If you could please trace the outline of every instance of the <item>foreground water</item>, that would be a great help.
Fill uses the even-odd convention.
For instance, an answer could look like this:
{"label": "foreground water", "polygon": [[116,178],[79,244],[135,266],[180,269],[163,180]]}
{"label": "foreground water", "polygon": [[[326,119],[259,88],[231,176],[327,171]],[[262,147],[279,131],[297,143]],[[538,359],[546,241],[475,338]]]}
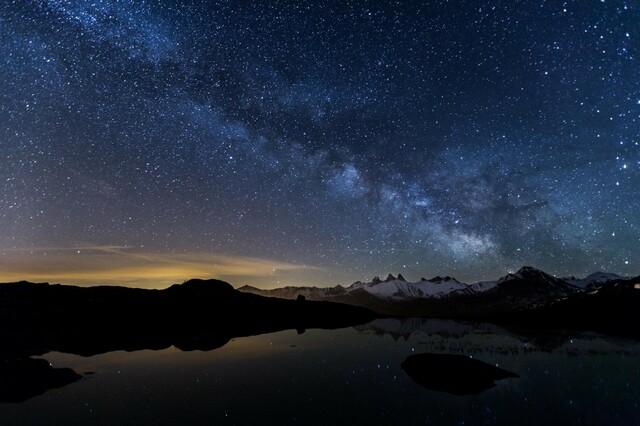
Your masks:
{"label": "foreground water", "polygon": [[[587,334],[581,335],[513,333],[492,325],[413,319],[402,321],[385,318],[361,327],[336,330],[307,330],[300,334],[295,330],[235,339],[217,350],[184,352],[172,347],[158,351],[114,352],[88,357],[59,353],[49,353],[41,356],[57,368],[70,368],[83,376],[80,380],[18,403],[0,403],[0,425],[65,424],[451,424],[555,424],[632,425],[640,423],[640,342]],[[476,394],[460,395],[419,384],[400,367],[408,356],[422,353],[462,354],[519,375],[495,381],[496,386]],[[447,372],[453,384],[466,379],[455,372]]]}

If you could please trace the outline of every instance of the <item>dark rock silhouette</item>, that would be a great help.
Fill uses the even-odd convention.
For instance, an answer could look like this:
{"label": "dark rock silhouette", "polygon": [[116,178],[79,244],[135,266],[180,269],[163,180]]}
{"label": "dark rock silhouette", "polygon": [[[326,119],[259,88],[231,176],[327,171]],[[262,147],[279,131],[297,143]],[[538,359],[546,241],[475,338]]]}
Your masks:
{"label": "dark rock silhouette", "polygon": [[23,358],[13,359],[0,359],[0,402],[11,402],[15,403],[22,402],[45,392],[50,389],[62,387],[79,380],[82,376],[67,368],[54,368],[44,359]]}
{"label": "dark rock silhouette", "polygon": [[467,356],[459,355],[426,353],[408,356],[401,365],[402,369],[417,383],[428,389],[458,395],[465,395],[478,394],[495,386],[495,381],[508,378],[518,378],[517,374],[508,371]]}
{"label": "dark rock silhouette", "polygon": [[485,316],[486,320],[506,325],[530,328],[542,328],[549,329],[558,328],[593,331],[606,334],[640,339],[640,328],[636,326],[640,323],[640,276],[632,279],[621,279],[610,282],[595,288],[590,288],[585,291],[577,293],[552,303],[527,309],[510,312],[489,314]]}

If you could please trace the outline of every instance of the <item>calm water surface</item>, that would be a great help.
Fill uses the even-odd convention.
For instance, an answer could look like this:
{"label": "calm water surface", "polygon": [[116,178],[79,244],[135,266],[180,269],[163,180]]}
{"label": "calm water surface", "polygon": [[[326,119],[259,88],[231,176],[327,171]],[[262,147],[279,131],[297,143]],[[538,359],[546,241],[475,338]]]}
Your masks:
{"label": "calm water surface", "polygon": [[[71,424],[497,424],[555,424],[640,425],[640,342],[593,335],[562,336],[551,333],[544,336],[513,334],[495,326],[414,319],[405,321],[376,320],[367,326],[335,330],[308,330],[301,334],[293,330],[251,337],[237,338],[217,350],[184,352],[172,347],[161,351],[114,352],[88,357],[59,353],[48,353],[42,357],[58,368],[71,368],[84,376],[81,380],[19,403],[0,403],[0,425]],[[521,377],[498,380],[495,387],[474,395],[459,396],[423,387],[406,374],[400,366],[407,356],[420,353],[464,354],[514,373]]]}

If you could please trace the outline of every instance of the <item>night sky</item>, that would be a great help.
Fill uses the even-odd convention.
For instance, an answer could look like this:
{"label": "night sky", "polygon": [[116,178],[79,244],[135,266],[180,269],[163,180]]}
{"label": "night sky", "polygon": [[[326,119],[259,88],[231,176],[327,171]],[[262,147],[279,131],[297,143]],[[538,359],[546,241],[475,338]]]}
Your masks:
{"label": "night sky", "polygon": [[583,276],[598,270],[633,276],[640,273],[640,9],[639,1],[398,1],[394,2],[248,1],[49,1],[2,1],[0,13],[0,282],[21,279],[82,284],[119,284],[161,287],[193,277],[220,277],[233,283],[270,287],[288,284],[336,285],[399,271],[410,280],[446,274],[468,281],[494,278],[527,264],[554,274]]}

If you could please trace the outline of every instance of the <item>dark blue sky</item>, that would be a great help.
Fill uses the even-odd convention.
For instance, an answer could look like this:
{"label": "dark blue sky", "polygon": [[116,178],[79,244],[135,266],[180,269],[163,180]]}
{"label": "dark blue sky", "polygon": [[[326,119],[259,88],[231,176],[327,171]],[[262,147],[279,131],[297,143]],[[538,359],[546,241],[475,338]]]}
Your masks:
{"label": "dark blue sky", "polygon": [[527,263],[558,275],[585,275],[597,269],[636,276],[640,271],[640,4],[635,1],[557,1],[292,2],[93,1],[13,1],[0,6],[0,276],[84,283],[120,281],[131,284],[178,281],[195,276],[220,276],[238,284],[344,284],[378,274],[402,272],[409,279],[446,273],[468,281],[496,277]]}

